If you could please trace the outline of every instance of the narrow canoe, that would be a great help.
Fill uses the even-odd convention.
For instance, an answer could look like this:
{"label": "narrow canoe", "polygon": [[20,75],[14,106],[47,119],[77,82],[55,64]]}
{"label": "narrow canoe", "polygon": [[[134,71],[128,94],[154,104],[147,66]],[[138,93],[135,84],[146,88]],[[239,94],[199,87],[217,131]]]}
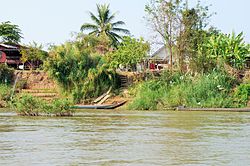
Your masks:
{"label": "narrow canoe", "polygon": [[122,101],[120,102],[119,102],[112,104],[95,105],[76,105],[71,108],[75,109],[114,109],[121,106],[126,103],[126,101]]}
{"label": "narrow canoe", "polygon": [[250,108],[191,108],[177,107],[176,110],[179,111],[207,111],[222,112],[250,112]]}

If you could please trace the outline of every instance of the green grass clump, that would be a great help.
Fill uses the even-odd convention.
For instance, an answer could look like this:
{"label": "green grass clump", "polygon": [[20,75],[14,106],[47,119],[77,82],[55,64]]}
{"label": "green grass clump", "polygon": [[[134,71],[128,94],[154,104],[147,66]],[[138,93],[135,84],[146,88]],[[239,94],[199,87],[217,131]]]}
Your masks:
{"label": "green grass clump", "polygon": [[6,107],[8,106],[8,102],[9,102],[11,97],[12,89],[10,85],[2,84],[0,84],[0,107]]}
{"label": "green grass clump", "polygon": [[10,98],[12,89],[11,86],[4,84],[0,84],[0,100],[8,101]]}
{"label": "green grass clump", "polygon": [[42,112],[47,113],[45,114],[50,115],[52,114],[58,116],[68,116],[72,115],[72,109],[71,111],[72,102],[71,102],[67,99],[56,99],[54,100],[50,103],[44,102],[42,106]]}
{"label": "green grass clump", "polygon": [[128,109],[137,110],[156,110],[161,102],[160,101],[165,92],[166,88],[160,81],[158,81],[152,80],[154,81],[149,81],[141,84],[137,87],[136,94],[134,101],[128,106]]}
{"label": "green grass clump", "polygon": [[250,83],[245,83],[247,84],[242,84],[237,87],[235,92],[234,95],[235,100],[238,105],[238,107],[243,107],[247,106],[248,100],[249,102],[250,92]]}
{"label": "green grass clump", "polygon": [[13,80],[14,76],[14,70],[10,68],[6,65],[4,64],[0,64],[0,84],[11,84]]}
{"label": "green grass clump", "polygon": [[53,101],[50,103],[38,98],[28,94],[24,94],[20,96],[15,98],[13,103],[12,105],[19,115],[28,116],[38,116],[42,114],[45,115],[67,116],[68,116],[72,115],[72,111],[70,107],[72,104],[69,100],[65,99],[57,99]]}
{"label": "green grass clump", "polygon": [[27,94],[26,94],[14,99],[14,101],[13,105],[17,112],[21,115],[38,116],[40,111],[41,111],[41,105],[43,105],[43,102],[39,99]]}

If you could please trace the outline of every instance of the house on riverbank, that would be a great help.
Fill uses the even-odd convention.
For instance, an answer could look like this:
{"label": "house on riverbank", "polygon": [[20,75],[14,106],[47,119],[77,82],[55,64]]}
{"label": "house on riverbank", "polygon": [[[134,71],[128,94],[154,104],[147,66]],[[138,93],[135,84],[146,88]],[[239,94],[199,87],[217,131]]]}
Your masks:
{"label": "house on riverbank", "polygon": [[18,68],[18,66],[22,64],[21,60],[22,54],[21,56],[20,50],[22,46],[17,44],[8,44],[0,43],[0,63],[4,63],[11,67]]}
{"label": "house on riverbank", "polygon": [[[147,59],[147,65],[150,70],[161,70],[167,68],[171,67],[170,66],[170,54],[167,48],[168,47],[163,46],[160,48],[149,57]],[[173,63],[175,63],[175,60],[173,56]]]}
{"label": "house on riverbank", "polygon": [[[171,64],[170,63],[170,53],[167,47],[165,46],[163,46],[160,48],[150,56],[147,58],[144,64],[146,64],[146,68],[152,70],[159,70],[166,69],[170,68]],[[245,59],[245,64],[243,70],[249,70],[250,68],[250,57],[248,56],[246,56]],[[186,63],[181,67],[183,67],[182,70],[185,71],[189,70],[189,60],[187,56],[186,57],[184,61]],[[172,59],[173,63],[173,67],[176,64],[177,60],[177,56],[173,55]]]}
{"label": "house on riverbank", "polygon": [[0,64],[3,63],[7,64],[10,67],[12,67],[16,69],[28,69],[32,68],[35,69],[39,67],[43,62],[39,60],[30,61],[26,61],[24,64],[21,60],[22,56],[21,51],[23,49],[28,49],[30,48],[17,44],[10,44],[0,43]]}

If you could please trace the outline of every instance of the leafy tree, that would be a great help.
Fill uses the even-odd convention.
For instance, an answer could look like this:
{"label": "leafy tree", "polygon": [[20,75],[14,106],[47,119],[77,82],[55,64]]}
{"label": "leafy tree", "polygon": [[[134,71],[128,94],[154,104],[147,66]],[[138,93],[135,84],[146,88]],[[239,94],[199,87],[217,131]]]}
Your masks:
{"label": "leafy tree", "polygon": [[78,33],[74,42],[79,48],[79,49],[84,50],[90,54],[98,54],[103,55],[111,50],[110,47],[111,42],[107,36],[96,36],[92,34],[93,35],[87,35],[82,33]]}
{"label": "leafy tree", "polygon": [[172,69],[173,59],[174,57],[181,70],[185,59],[193,60],[192,59],[197,53],[198,47],[200,43],[204,40],[203,36],[204,28],[208,25],[207,20],[210,16],[208,13],[208,7],[201,6],[199,0],[196,7],[192,8],[188,8],[188,1],[180,0],[151,0],[145,9],[147,13],[147,19],[149,23],[153,28],[156,33],[163,39],[164,45],[168,48],[170,55],[170,63]]}
{"label": "leafy tree", "polygon": [[109,8],[109,5],[103,4],[105,5],[97,5],[97,15],[95,15],[91,12],[89,12],[91,18],[94,23],[95,24],[87,23],[83,24],[81,27],[81,31],[88,30],[92,31],[88,34],[93,34],[96,36],[106,36],[112,41],[112,45],[115,46],[118,44],[120,39],[122,39],[122,36],[118,33],[129,34],[129,31],[126,29],[118,27],[126,24],[122,21],[118,21],[114,22],[113,21],[115,18],[115,13],[113,14],[111,14],[111,12]]}
{"label": "leafy tree", "polygon": [[163,40],[164,44],[168,49],[170,54],[170,65],[172,70],[174,49],[177,38],[179,35],[179,31],[181,23],[180,15],[181,11],[182,4],[182,0],[151,0],[149,4],[145,6],[145,10],[147,13],[147,19],[149,23],[150,24],[151,24],[155,32],[156,32],[160,35]]}
{"label": "leafy tree", "polygon": [[22,35],[21,31],[18,25],[12,24],[10,24],[12,23],[8,21],[6,22],[2,22],[0,25],[0,36],[2,41],[0,42],[13,43],[19,43],[21,41]]}
{"label": "leafy tree", "polygon": [[21,61],[24,63],[29,62],[31,66],[32,70],[34,68],[33,64],[35,64],[37,62],[41,62],[45,60],[47,56],[47,52],[43,51],[43,47],[42,45],[35,42],[31,43],[28,46],[21,48],[21,55],[22,53]]}
{"label": "leafy tree", "polygon": [[138,63],[142,62],[143,58],[144,58],[147,56],[149,49],[149,43],[145,42],[143,38],[137,39],[129,37],[124,37],[122,42],[115,51],[108,54],[108,58],[111,66],[117,68],[121,65],[125,67],[132,67]]}
{"label": "leafy tree", "polygon": [[205,39],[208,34],[204,29],[206,28],[208,24],[207,21],[210,16],[208,13],[208,8],[206,5],[205,7],[201,6],[198,1],[197,6],[193,8],[189,9],[188,8],[183,10],[182,13],[182,24],[183,28],[181,29],[180,34],[177,41],[179,63],[181,68],[183,61],[183,59],[189,59],[189,61],[193,61],[193,62],[197,60],[198,50],[199,45],[203,43]]}

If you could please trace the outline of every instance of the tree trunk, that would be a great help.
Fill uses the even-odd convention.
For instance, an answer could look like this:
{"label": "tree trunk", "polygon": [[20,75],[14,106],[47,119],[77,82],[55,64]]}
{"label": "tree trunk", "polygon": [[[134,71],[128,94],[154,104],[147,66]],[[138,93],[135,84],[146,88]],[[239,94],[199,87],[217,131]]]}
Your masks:
{"label": "tree trunk", "polygon": [[[168,42],[168,46],[169,52],[170,55],[168,56],[170,57],[169,60],[170,68],[172,72],[173,68],[173,53],[172,46],[171,42]],[[168,54],[167,52],[166,54]]]}

